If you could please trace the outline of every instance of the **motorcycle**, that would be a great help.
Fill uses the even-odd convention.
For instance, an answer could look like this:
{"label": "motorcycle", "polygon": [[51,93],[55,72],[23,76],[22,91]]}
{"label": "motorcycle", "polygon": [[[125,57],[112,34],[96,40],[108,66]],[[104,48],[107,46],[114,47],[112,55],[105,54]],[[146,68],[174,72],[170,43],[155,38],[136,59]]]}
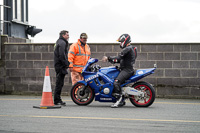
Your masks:
{"label": "motorcycle", "polygon": [[[85,66],[82,71],[82,75],[84,79],[84,80],[79,81],[74,85],[73,86],[71,90],[71,100],[78,105],[86,105],[90,104],[93,100],[95,97],[95,101],[104,102],[116,102],[116,99],[112,94],[114,88],[113,85],[115,79],[118,75],[120,72],[120,68],[116,66],[107,67],[101,68],[99,65],[95,64],[98,60],[99,59],[90,58]],[[144,69],[140,69],[136,70],[135,74],[133,75],[128,79],[121,85],[122,91],[122,95],[124,95],[125,100],[130,98],[130,102],[137,107],[147,107],[151,105],[154,101],[155,99],[155,91],[154,87],[150,84],[146,82],[142,81],[137,81],[151,74],[153,74],[156,69],[156,64],[154,64],[154,68]]]}

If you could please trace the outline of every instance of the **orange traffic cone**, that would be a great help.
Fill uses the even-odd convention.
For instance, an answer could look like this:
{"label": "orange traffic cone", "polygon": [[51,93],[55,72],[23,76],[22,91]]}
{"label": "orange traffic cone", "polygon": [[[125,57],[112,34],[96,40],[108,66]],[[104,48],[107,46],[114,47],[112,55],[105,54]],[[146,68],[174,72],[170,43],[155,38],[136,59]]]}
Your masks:
{"label": "orange traffic cone", "polygon": [[55,106],[53,102],[52,96],[52,92],[50,80],[49,70],[48,66],[46,66],[45,75],[44,81],[43,88],[42,98],[40,106],[33,106],[33,108],[47,109],[60,108],[62,107],[60,106]]}

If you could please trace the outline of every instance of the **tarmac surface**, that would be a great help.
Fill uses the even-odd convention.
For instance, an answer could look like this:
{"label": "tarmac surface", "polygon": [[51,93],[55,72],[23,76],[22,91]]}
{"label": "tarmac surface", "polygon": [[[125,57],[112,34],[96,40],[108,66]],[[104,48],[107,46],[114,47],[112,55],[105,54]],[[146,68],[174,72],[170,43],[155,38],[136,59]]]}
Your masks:
{"label": "tarmac surface", "polygon": [[57,109],[37,109],[32,106],[39,106],[41,101],[41,96],[27,96],[5,95],[0,95],[0,133],[48,133],[61,133],[70,133],[74,132],[79,133],[123,133],[132,133],[136,132],[143,133],[167,133],[171,132],[178,133],[176,132],[185,133],[200,133],[200,100],[184,99],[161,99],[157,98],[151,106],[147,108],[139,108],[134,106],[128,101],[124,107],[120,108],[110,108],[111,103],[100,103],[94,100],[89,106],[79,106],[74,103],[73,102],[70,97],[66,96],[61,97],[67,104],[67,106]]}

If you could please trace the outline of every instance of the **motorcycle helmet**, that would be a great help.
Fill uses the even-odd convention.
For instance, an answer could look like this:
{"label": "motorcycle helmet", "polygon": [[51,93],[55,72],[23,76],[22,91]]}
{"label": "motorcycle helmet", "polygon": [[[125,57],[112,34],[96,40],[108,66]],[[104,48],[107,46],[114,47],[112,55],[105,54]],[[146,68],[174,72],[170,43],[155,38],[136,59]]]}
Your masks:
{"label": "motorcycle helmet", "polygon": [[126,34],[122,34],[118,39],[117,41],[120,42],[120,48],[122,48],[122,49],[126,47],[128,43],[132,42],[131,41],[131,39],[130,35]]}

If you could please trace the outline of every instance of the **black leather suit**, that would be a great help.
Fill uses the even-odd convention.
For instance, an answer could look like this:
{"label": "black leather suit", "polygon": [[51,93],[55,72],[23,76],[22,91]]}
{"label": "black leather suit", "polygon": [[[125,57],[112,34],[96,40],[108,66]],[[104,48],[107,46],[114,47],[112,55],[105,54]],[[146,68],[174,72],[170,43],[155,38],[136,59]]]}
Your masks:
{"label": "black leather suit", "polygon": [[114,85],[114,92],[112,93],[117,93],[121,94],[121,89],[120,85],[127,79],[134,74],[134,68],[135,60],[137,56],[137,48],[130,45],[122,49],[121,53],[117,56],[112,56],[108,57],[108,61],[112,63],[120,63],[120,67],[121,71],[116,79],[115,78]]}

